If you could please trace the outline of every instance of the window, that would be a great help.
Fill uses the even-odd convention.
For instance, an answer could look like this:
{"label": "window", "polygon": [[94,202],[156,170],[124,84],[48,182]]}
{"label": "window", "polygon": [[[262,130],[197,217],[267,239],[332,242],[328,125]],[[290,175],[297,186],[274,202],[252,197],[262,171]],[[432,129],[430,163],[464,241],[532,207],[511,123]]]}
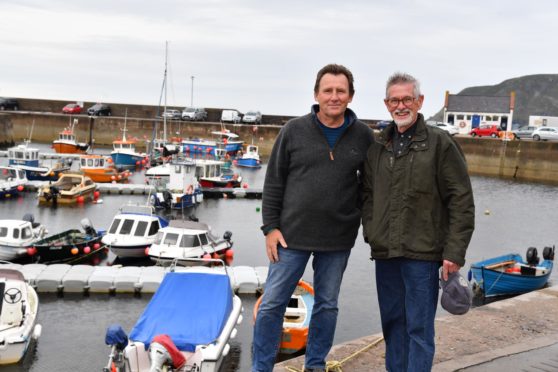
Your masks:
{"label": "window", "polygon": [[0,237],[6,237],[8,234],[8,228],[4,227],[0,227]]}
{"label": "window", "polygon": [[20,230],[16,228],[16,229],[13,230],[13,238],[15,239],[19,239],[20,234]]}
{"label": "window", "polygon": [[163,238],[164,234],[162,231],[160,232],[158,232],[156,237],[155,244],[160,244]]}
{"label": "window", "polygon": [[208,244],[208,239],[206,234],[203,234],[199,236],[202,244],[204,245]]}
{"label": "window", "polygon": [[194,235],[183,235],[179,246],[183,248],[196,247],[200,245],[198,237]]}
{"label": "window", "polygon": [[492,120],[491,116],[485,116],[485,120],[487,121],[491,121]]}
{"label": "window", "polygon": [[115,234],[119,225],[121,220],[119,219],[114,219],[114,220],[109,230],[110,235],[111,234]]}
{"label": "window", "polygon": [[179,234],[175,233],[167,233],[164,238],[163,244],[170,245],[176,245],[176,244],[178,240]]}
{"label": "window", "polygon": [[464,115],[456,115],[456,119],[459,120],[464,120]]}
{"label": "window", "polygon": [[467,120],[471,120],[471,115],[467,115],[466,118]]}
{"label": "window", "polygon": [[121,228],[119,232],[121,234],[127,235],[131,233],[134,222],[134,220],[130,219],[125,219],[123,223]]}
{"label": "window", "polygon": [[146,221],[139,221],[135,231],[134,236],[144,236],[147,229],[148,222]]}
{"label": "window", "polygon": [[496,115],[492,117],[493,122],[494,121],[498,121],[499,120],[499,116]]}
{"label": "window", "polygon": [[30,227],[27,227],[22,230],[22,239],[30,239],[32,236],[32,232]]}
{"label": "window", "polygon": [[158,221],[153,221],[151,224],[148,235],[151,236],[155,235],[159,230],[159,225]]}

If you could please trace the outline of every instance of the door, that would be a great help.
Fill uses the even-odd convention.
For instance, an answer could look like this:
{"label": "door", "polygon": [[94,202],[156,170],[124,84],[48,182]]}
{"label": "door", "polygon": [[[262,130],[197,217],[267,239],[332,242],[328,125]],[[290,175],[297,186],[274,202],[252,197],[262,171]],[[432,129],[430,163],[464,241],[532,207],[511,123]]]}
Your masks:
{"label": "door", "polygon": [[472,128],[477,128],[479,126],[481,119],[480,115],[473,115],[472,118]]}

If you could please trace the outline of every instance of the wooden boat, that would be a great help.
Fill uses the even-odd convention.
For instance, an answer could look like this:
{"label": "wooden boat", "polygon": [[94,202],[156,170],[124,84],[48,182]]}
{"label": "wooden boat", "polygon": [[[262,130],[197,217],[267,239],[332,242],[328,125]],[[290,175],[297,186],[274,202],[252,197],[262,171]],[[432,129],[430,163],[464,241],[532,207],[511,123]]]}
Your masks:
{"label": "wooden boat", "polygon": [[545,247],[543,251],[543,261],[539,263],[537,248],[531,247],[527,251],[525,261],[518,253],[508,254],[485,260],[478,262],[472,264],[469,274],[469,280],[473,282],[473,288],[487,297],[520,294],[539,289],[545,286],[552,272],[554,255],[554,247]]}
{"label": "wooden boat", "polygon": [[0,166],[0,199],[8,198],[16,196],[25,189],[25,185],[29,182],[24,171],[16,167],[10,166]]}
{"label": "wooden boat", "polygon": [[108,363],[102,371],[137,372],[160,371],[183,371],[216,372],[220,370],[224,358],[230,351],[229,340],[234,338],[237,332],[236,327],[242,320],[242,303],[232,290],[230,280],[225,270],[221,271],[201,267],[185,271],[167,273],[158,289],[128,336],[120,325],[109,326],[104,341],[112,348]]}
{"label": "wooden boat", "polygon": [[112,164],[112,158],[106,158],[100,155],[80,155],[80,168],[83,173],[94,181],[100,183],[123,182],[127,182],[131,172],[127,170],[119,172]]}
{"label": "wooden boat", "polygon": [[88,177],[82,174],[76,173],[63,173],[58,181],[45,186],[39,189],[38,195],[39,203],[44,204],[73,204],[88,199],[92,199],[94,192],[96,189],[96,184]]}
{"label": "wooden boat", "polygon": [[160,264],[173,262],[177,264],[186,265],[190,263],[192,258],[215,258],[226,259],[231,262],[233,254],[232,250],[233,242],[231,241],[232,233],[228,231],[224,233],[223,237],[219,238],[213,235],[210,228],[207,224],[193,221],[172,220],[167,227],[162,228],[159,232],[158,239],[148,250],[148,254],[151,260]]}
{"label": "wooden boat", "polygon": [[76,124],[77,126],[78,120],[74,119],[70,126],[66,128],[60,132],[57,139],[52,142],[52,148],[58,153],[86,153],[90,146],[86,143],[78,143],[75,136],[74,131]]}
{"label": "wooden boat", "polygon": [[85,218],[81,220],[83,231],[76,229],[70,229],[44,238],[34,242],[32,246],[27,250],[34,262],[52,264],[57,263],[78,264],[97,264],[107,256],[107,250],[101,243],[102,236],[104,235],[104,230],[95,231],[89,219]]}
{"label": "wooden boat", "polygon": [[[314,289],[310,284],[302,280],[300,280],[288,303],[285,313],[283,323],[283,328],[279,352],[283,354],[293,354],[305,348],[307,341],[309,324],[314,303]],[[256,302],[254,308],[254,320],[256,319],[258,310],[263,297],[262,295]]]}
{"label": "wooden boat", "polygon": [[36,341],[40,337],[41,331],[41,325],[36,323],[38,313],[39,299],[35,291],[31,285],[27,284],[22,273],[16,270],[10,269],[0,269],[0,292],[2,295],[2,302],[0,308],[0,338],[2,342],[0,346],[0,365],[18,363],[24,356],[30,348],[31,343]]}

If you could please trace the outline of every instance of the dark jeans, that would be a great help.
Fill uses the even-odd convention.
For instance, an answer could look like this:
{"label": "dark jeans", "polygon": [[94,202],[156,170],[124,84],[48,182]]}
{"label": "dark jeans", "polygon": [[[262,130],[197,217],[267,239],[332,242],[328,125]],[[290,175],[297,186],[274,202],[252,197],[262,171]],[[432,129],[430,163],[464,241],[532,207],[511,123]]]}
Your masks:
{"label": "dark jeans", "polygon": [[390,372],[411,372],[431,371],[435,349],[434,336],[434,322],[437,306],[439,286],[439,272],[440,262],[416,260],[401,258],[376,260],[376,281],[382,328],[386,345],[386,369]]}

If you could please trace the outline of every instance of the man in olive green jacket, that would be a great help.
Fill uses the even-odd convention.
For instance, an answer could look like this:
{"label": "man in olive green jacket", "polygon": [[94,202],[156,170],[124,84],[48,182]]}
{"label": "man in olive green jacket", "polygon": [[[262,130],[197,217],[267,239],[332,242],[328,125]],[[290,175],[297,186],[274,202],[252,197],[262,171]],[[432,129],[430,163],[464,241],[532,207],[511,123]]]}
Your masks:
{"label": "man in olive green jacket", "polygon": [[386,370],[391,371],[430,371],[434,355],[434,321],[438,298],[439,282],[438,272],[441,265],[443,279],[447,280],[448,274],[459,270],[464,264],[466,251],[474,229],[474,203],[471,185],[464,156],[459,146],[447,132],[435,127],[427,126],[422,115],[418,113],[424,100],[418,81],[408,74],[396,73],[387,82],[385,104],[393,119],[392,123],[382,131],[368,151],[364,172],[363,219],[364,235],[371,247],[371,254],[376,263],[376,280],[383,332],[386,342]]}

